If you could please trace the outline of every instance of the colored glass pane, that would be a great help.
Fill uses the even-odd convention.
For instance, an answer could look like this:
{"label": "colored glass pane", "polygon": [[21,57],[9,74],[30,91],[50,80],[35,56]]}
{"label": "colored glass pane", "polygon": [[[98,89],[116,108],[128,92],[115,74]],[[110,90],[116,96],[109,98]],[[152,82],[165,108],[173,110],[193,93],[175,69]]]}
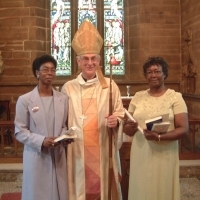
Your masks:
{"label": "colored glass pane", "polygon": [[[51,52],[53,56],[54,56],[58,63],[56,75],[61,76],[68,76],[72,75],[71,62],[71,29],[72,23],[74,20],[72,19],[71,10],[77,10],[78,24],[78,28],[83,20],[87,20],[93,23],[97,28],[97,17],[100,16],[97,10],[96,0],[76,0],[76,4],[73,0],[73,6],[77,4],[77,8],[71,8],[71,4],[72,0],[51,0],[51,8],[50,12],[51,18]],[[110,60],[112,64],[112,73],[115,75],[125,75],[124,49],[124,6],[123,0],[102,0],[104,7],[104,62],[105,74],[108,75],[110,74]],[[77,23],[73,23],[75,25]]]}
{"label": "colored glass pane", "polygon": [[85,20],[87,20],[91,22],[96,26],[97,26],[97,18],[96,5],[96,1],[94,0],[89,0],[87,1],[83,0],[79,0],[78,3],[78,27],[79,27],[81,23]]}
{"label": "colored glass pane", "polygon": [[71,75],[71,18],[70,3],[69,1],[61,0],[52,0],[51,3],[51,8],[50,12],[51,16],[51,53],[57,61],[57,69],[56,74],[60,76]]}
{"label": "colored glass pane", "polygon": [[104,1],[104,58],[105,74],[108,75],[110,74],[110,61],[112,65],[112,73],[115,75],[124,75],[125,73],[124,46],[124,22],[123,18],[124,14],[123,7],[123,0],[112,0],[108,1]]}

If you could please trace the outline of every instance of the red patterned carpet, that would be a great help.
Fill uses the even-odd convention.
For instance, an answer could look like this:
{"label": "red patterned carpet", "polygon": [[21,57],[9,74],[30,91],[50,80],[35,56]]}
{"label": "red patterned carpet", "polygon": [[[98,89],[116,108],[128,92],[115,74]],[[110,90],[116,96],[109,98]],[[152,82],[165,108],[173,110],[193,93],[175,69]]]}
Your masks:
{"label": "red patterned carpet", "polygon": [[2,194],[2,196],[0,198],[0,200],[21,200],[21,193],[6,193]]}

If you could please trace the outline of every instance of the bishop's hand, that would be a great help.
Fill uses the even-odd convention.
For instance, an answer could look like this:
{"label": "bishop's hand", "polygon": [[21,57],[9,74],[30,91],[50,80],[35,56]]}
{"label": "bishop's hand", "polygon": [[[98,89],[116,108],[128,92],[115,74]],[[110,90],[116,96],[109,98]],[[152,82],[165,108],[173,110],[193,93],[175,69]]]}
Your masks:
{"label": "bishop's hand", "polygon": [[106,115],[105,118],[107,118],[107,126],[110,128],[114,128],[118,127],[119,122],[118,121],[117,117],[113,115],[108,116],[110,115]]}

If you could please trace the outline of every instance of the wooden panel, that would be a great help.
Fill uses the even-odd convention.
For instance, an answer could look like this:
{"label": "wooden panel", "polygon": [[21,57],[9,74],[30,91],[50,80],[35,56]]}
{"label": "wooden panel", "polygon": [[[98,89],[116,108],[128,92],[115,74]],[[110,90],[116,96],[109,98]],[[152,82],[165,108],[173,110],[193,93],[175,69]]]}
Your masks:
{"label": "wooden panel", "polygon": [[128,111],[129,104],[131,100],[131,98],[127,97],[123,98],[122,97],[122,101],[124,108],[126,108]]}
{"label": "wooden panel", "polygon": [[10,100],[0,100],[0,120],[10,120]]}
{"label": "wooden panel", "polygon": [[12,121],[0,121],[0,159],[1,163],[13,163],[17,162],[22,161],[23,144],[22,144],[15,139],[14,134],[14,122]]}
{"label": "wooden panel", "polygon": [[179,156],[180,160],[195,160],[200,159],[200,119],[189,119],[189,131],[188,135],[185,136],[181,139],[179,141],[180,149],[179,147],[180,152]]}
{"label": "wooden panel", "polygon": [[129,176],[130,160],[130,153],[131,143],[129,142],[124,142],[120,150],[121,167],[122,171],[122,178],[121,185],[123,200],[127,200],[128,198],[128,192],[129,180]]}

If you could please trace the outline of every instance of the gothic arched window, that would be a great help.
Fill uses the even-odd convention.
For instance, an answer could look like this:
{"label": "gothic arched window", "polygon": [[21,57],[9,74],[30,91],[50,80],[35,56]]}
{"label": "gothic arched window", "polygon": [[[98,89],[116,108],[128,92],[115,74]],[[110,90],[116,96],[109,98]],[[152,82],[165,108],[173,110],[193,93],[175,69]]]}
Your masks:
{"label": "gothic arched window", "polygon": [[73,60],[73,54],[71,48],[71,41],[76,31],[82,22],[82,21],[86,19],[92,22],[97,28],[104,39],[104,46],[102,50],[102,55],[103,63],[102,63],[105,76],[110,74],[110,60],[113,67],[113,75],[125,75],[124,45],[124,4],[123,0],[50,0],[51,8],[50,12],[51,18],[51,54],[54,56],[58,63],[57,70],[57,76],[69,76],[73,74],[72,66],[74,65]]}

